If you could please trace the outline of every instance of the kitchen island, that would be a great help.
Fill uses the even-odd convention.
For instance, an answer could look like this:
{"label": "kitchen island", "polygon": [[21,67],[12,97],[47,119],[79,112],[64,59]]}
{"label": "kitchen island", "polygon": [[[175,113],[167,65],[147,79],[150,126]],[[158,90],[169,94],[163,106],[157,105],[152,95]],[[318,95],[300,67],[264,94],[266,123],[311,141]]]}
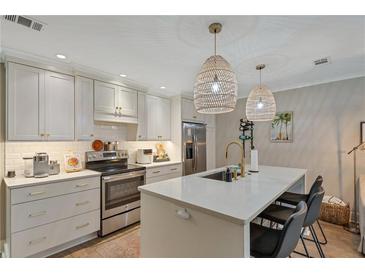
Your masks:
{"label": "kitchen island", "polygon": [[[221,168],[151,184],[140,187],[141,195],[141,257],[250,257],[250,223],[261,212],[287,190],[304,194],[306,179],[306,170],[293,168],[264,166],[260,166],[260,172],[251,174],[243,178],[239,177],[238,181],[230,183],[219,180],[219,176],[215,179],[213,174],[218,174],[226,169]],[[203,178],[207,176],[211,178]]]}

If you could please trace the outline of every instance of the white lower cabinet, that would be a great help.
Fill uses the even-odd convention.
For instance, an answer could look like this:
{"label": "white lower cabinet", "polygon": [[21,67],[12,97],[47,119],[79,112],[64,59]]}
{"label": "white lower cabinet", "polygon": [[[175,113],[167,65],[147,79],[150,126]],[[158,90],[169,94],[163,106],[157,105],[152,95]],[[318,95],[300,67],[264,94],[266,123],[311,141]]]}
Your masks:
{"label": "white lower cabinet", "polygon": [[98,188],[90,190],[78,192],[67,195],[63,195],[51,198],[39,200],[29,203],[25,203],[17,204],[11,207],[11,215],[17,217],[11,219],[11,228],[12,232],[16,232],[33,227],[45,224],[77,215],[90,211],[97,210],[100,208],[100,192]]}
{"label": "white lower cabinet", "polygon": [[89,236],[100,229],[100,176],[93,176],[80,179],[74,179],[51,183],[45,183],[40,185],[7,189],[7,229],[6,238],[8,256],[13,257],[46,256],[58,251],[59,246],[80,238]]}
{"label": "white lower cabinet", "polygon": [[177,163],[179,164],[166,165],[157,167],[148,167],[146,170],[146,184],[148,184],[162,181],[182,176],[182,168],[181,163]]}
{"label": "white lower cabinet", "polygon": [[100,224],[100,213],[98,209],[94,211],[90,212],[48,224],[12,234],[11,237],[11,257],[27,257],[41,252],[51,248],[76,239],[99,230]]}

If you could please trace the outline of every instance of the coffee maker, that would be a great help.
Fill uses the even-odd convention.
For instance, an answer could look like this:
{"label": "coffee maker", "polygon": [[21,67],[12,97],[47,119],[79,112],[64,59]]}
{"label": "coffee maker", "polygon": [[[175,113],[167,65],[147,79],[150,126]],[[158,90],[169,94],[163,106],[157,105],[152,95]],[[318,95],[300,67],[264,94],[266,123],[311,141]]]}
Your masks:
{"label": "coffee maker", "polygon": [[34,177],[38,178],[47,177],[49,176],[49,157],[47,153],[43,152],[39,153],[35,153],[37,154],[33,157],[33,173]]}

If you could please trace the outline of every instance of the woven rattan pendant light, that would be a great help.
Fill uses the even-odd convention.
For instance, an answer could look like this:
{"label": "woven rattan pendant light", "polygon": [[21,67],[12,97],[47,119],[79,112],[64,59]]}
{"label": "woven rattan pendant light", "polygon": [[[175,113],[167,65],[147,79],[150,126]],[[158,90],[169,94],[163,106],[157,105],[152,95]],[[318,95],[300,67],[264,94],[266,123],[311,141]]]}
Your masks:
{"label": "woven rattan pendant light", "polygon": [[209,31],[214,34],[215,44],[214,51],[214,55],[208,58],[203,64],[199,73],[198,73],[194,87],[194,102],[197,112],[209,114],[218,114],[233,111],[236,105],[237,95],[237,83],[236,76],[228,62],[221,56],[216,54],[216,36],[221,30],[223,26],[219,23],[214,23],[209,26]]}
{"label": "woven rattan pendant light", "polygon": [[264,63],[256,66],[256,68],[260,73],[260,84],[253,89],[251,91],[247,100],[246,105],[246,116],[248,120],[253,121],[268,121],[273,120],[276,112],[276,106],[275,99],[270,89],[265,86],[261,84],[261,72],[265,67]]}

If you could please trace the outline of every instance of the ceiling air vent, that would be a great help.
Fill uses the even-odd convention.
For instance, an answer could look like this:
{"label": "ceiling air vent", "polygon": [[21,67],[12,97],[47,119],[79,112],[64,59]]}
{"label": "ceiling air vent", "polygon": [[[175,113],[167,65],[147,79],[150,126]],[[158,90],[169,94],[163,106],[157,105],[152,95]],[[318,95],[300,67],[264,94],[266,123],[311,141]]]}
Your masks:
{"label": "ceiling air vent", "polygon": [[330,62],[330,57],[323,57],[325,58],[321,58],[313,61],[314,65],[316,66],[325,64],[329,64]]}
{"label": "ceiling air vent", "polygon": [[18,16],[14,15],[6,15],[4,16],[5,20],[7,20],[13,22],[17,21],[16,20],[16,17]]}
{"label": "ceiling air vent", "polygon": [[27,16],[13,15],[4,15],[3,18],[4,19],[7,21],[8,21],[19,24],[26,27],[37,31],[41,31],[45,29],[46,25],[45,23],[39,21]]}

